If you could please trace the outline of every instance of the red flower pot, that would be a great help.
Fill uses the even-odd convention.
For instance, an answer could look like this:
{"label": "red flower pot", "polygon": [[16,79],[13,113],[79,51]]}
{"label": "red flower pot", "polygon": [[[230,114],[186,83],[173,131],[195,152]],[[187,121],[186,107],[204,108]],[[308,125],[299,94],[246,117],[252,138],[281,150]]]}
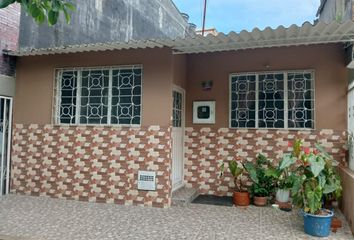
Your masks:
{"label": "red flower pot", "polygon": [[250,196],[248,192],[234,192],[233,197],[233,203],[237,206],[248,206],[250,203]]}
{"label": "red flower pot", "polygon": [[257,197],[255,196],[253,201],[254,203],[254,205],[259,206],[266,206],[267,204],[267,197]]}

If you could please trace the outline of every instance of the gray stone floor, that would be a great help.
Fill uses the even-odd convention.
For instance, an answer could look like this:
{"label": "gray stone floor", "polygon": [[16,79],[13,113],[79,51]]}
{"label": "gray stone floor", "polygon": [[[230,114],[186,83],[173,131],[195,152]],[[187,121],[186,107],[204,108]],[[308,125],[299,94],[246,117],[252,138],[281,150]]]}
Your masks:
{"label": "gray stone floor", "polygon": [[183,187],[173,192],[172,195],[172,205],[175,206],[184,206],[190,203],[198,196],[198,191],[197,193],[196,189]]}
{"label": "gray stone floor", "polygon": [[[35,239],[40,240],[63,239],[67,240],[72,239],[97,239],[101,240],[116,239],[264,239],[316,239],[303,234],[301,217],[295,211],[288,213],[269,208],[259,208],[252,206],[245,209],[233,207],[220,207],[216,206],[192,204],[185,207],[173,207],[166,209],[144,207],[124,206],[109,204],[88,203],[39,197],[32,197],[13,195],[9,195],[0,198],[0,239],[19,240]],[[332,233],[328,239],[353,239],[347,224],[336,233]]]}

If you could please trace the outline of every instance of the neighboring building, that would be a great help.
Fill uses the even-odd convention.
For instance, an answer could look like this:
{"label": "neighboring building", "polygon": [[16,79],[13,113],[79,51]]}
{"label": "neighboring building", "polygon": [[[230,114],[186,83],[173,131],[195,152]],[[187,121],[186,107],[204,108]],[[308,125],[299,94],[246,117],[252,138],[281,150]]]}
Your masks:
{"label": "neighboring building", "polygon": [[14,77],[15,75],[15,71],[16,57],[8,56],[6,53],[7,50],[17,51],[19,33],[20,13],[20,6],[16,4],[13,4],[8,7],[4,9],[0,9],[0,96],[13,96],[15,89],[15,81]]}
{"label": "neighboring building", "polygon": [[66,23],[62,17],[56,25],[51,27],[46,24],[39,25],[35,22],[24,11],[21,16],[20,39],[20,48],[44,48],[68,45],[115,42],[132,40],[174,38],[180,37],[181,38],[194,34],[189,28],[189,24],[179,11],[171,0],[156,0],[152,1],[130,0],[78,0],[74,2],[77,10],[72,13],[72,20],[70,24]]}
{"label": "neighboring building", "polygon": [[[209,29],[205,29],[204,32],[204,36],[207,36],[209,34],[213,34],[211,35],[217,36],[218,32],[217,32],[216,28],[207,28]],[[203,33],[202,29],[200,29],[196,31],[196,34],[202,35],[202,31]]]}
{"label": "neighboring building", "polygon": [[317,12],[317,16],[319,17],[319,20],[328,23],[332,21],[338,21],[343,22],[349,20],[353,21],[353,12],[354,8],[352,0],[321,0],[321,3],[319,8]]}
{"label": "neighboring building", "polygon": [[4,9],[0,9],[0,196],[9,192],[9,187],[10,179],[8,174],[2,174],[9,172],[10,168],[11,146],[11,133],[12,135],[11,126],[12,104],[12,98],[15,92],[15,73],[16,57],[7,55],[8,50],[17,51],[19,29],[20,11],[20,7],[18,4],[14,4]]}

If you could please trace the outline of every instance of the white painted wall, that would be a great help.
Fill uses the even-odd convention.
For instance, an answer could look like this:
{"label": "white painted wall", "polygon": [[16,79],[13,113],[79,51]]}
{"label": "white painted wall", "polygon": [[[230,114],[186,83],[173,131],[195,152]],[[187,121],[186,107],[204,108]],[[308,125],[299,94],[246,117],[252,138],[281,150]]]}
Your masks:
{"label": "white painted wall", "polygon": [[3,75],[0,74],[0,96],[6,96],[13,97],[15,94],[15,78]]}

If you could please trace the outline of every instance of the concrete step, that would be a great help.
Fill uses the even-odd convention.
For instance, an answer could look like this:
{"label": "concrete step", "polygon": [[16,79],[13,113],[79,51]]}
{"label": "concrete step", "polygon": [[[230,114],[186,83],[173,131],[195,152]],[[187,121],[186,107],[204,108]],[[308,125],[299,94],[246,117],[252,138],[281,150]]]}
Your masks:
{"label": "concrete step", "polygon": [[172,193],[172,206],[185,206],[188,204],[189,204],[199,195],[197,190],[192,188],[189,188],[183,187],[177,190]]}

